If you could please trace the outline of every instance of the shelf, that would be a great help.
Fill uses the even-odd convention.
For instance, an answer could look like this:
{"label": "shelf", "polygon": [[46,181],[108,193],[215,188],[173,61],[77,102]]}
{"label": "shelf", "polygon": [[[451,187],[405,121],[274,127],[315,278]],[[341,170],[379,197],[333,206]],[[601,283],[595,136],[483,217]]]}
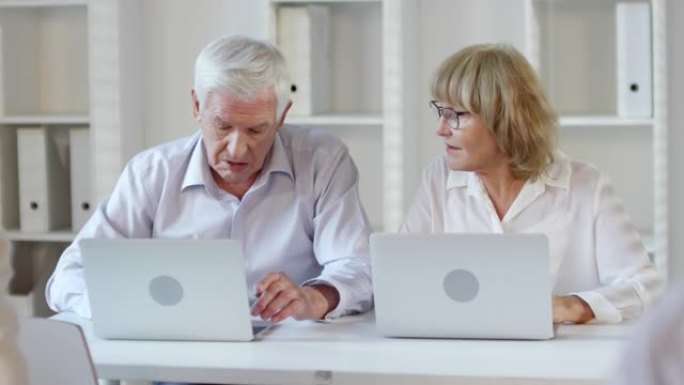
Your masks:
{"label": "shelf", "polygon": [[0,8],[19,8],[52,7],[75,6],[85,6],[88,4],[88,0],[27,0],[25,1],[0,1]]}
{"label": "shelf", "polygon": [[285,119],[287,124],[300,125],[345,126],[382,126],[384,122],[381,114],[375,115],[365,114],[367,115],[325,115],[303,116],[289,116]]}
{"label": "shelf", "polygon": [[[589,4],[604,3],[613,4],[618,2],[622,2],[641,3],[647,2],[650,0],[583,0]],[[535,2],[540,3],[577,3],[577,0],[534,0]]]}
{"label": "shelf", "polygon": [[655,121],[651,118],[642,118],[638,119],[630,118],[624,118],[612,115],[583,115],[579,116],[562,116],[558,119],[561,127],[576,127],[580,126],[584,127],[588,126],[597,127],[614,127],[637,126],[652,126]]}
{"label": "shelf", "polygon": [[49,242],[72,242],[76,235],[71,229],[63,229],[65,230],[54,231],[46,233],[34,233],[24,232],[17,230],[7,230],[4,234],[4,238],[13,241],[36,241],[40,242],[44,241]]}
{"label": "shelf", "polygon": [[90,120],[89,116],[85,115],[42,115],[39,114],[35,115],[0,116],[0,125],[77,125],[90,125]]}
{"label": "shelf", "polygon": [[281,4],[306,4],[327,3],[378,3],[383,1],[381,0],[312,0],[271,0],[272,3]]}
{"label": "shelf", "polygon": [[88,82],[89,72],[87,43],[88,45],[87,1],[32,1],[22,1],[0,2],[0,29],[2,29],[2,51],[13,54],[2,56],[3,79],[0,89],[2,104],[0,120],[14,123],[17,118],[20,124],[32,124],[36,115],[39,124],[47,117],[57,116],[90,115]]}

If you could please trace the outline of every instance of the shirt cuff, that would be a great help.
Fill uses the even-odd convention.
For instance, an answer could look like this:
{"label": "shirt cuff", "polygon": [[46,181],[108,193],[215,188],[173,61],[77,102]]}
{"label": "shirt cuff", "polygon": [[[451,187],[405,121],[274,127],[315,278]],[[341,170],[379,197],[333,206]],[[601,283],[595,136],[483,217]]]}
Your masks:
{"label": "shirt cuff", "polygon": [[87,319],[92,319],[92,314],[87,294],[83,294],[73,308],[75,313],[81,317]]}
{"label": "shirt cuff", "polygon": [[83,318],[90,319],[92,318],[88,294],[84,287],[84,281],[71,277],[65,277],[56,283],[52,279],[47,283],[45,291],[45,298],[50,309],[56,312],[72,312]]}
{"label": "shirt cuff", "polygon": [[339,301],[336,307],[328,312],[321,321],[330,321],[345,315],[349,306],[350,298],[344,289],[342,284],[328,277],[324,278],[316,278],[305,281],[299,286],[325,285],[330,286],[336,289],[339,295]]}
{"label": "shirt cuff", "polygon": [[570,295],[576,295],[587,303],[593,312],[595,319],[589,323],[603,323],[607,324],[616,323],[620,323],[623,319],[623,318],[619,310],[604,296],[598,292],[590,291],[585,291],[587,292],[570,293]]}

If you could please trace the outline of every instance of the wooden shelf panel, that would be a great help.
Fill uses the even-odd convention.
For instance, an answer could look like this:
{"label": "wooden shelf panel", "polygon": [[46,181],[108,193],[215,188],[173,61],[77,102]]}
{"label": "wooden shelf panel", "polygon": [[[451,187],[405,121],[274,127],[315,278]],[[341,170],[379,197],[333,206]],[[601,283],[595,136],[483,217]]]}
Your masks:
{"label": "wooden shelf panel", "polygon": [[88,0],[27,0],[25,1],[0,1],[0,8],[23,8],[50,7],[79,6],[88,6]]}
{"label": "wooden shelf panel", "polygon": [[364,115],[323,115],[301,116],[289,116],[285,119],[287,124],[300,125],[311,125],[334,126],[382,126],[384,122],[382,115],[372,115],[368,114]]}
{"label": "wooden shelf panel", "polygon": [[60,115],[44,114],[46,115],[38,114],[34,115],[0,116],[0,125],[90,125],[90,118],[86,115]]}
{"label": "wooden shelf panel", "polygon": [[625,118],[613,115],[589,115],[567,116],[568,115],[559,117],[559,122],[561,127],[574,127],[585,126],[608,127],[640,126],[652,126],[654,122],[653,118]]}
{"label": "wooden shelf panel", "polygon": [[281,4],[304,4],[327,3],[346,3],[344,4],[351,3],[378,3],[384,0],[312,0],[271,0],[272,3]]}
{"label": "wooden shelf panel", "polygon": [[53,242],[72,242],[76,235],[71,229],[66,229],[43,233],[23,232],[19,230],[7,230],[4,234],[5,238],[11,241],[20,241]]}

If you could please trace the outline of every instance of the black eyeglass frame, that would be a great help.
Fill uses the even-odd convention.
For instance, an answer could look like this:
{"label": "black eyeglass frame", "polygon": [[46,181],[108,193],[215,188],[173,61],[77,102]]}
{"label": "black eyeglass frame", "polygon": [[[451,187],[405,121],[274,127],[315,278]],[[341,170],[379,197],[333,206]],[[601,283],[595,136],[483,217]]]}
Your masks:
{"label": "black eyeglass frame", "polygon": [[452,108],[448,107],[440,106],[436,100],[431,100],[430,105],[437,110],[439,118],[445,118],[449,127],[454,130],[458,130],[460,127],[460,117],[466,115],[470,113],[467,111],[457,111]]}

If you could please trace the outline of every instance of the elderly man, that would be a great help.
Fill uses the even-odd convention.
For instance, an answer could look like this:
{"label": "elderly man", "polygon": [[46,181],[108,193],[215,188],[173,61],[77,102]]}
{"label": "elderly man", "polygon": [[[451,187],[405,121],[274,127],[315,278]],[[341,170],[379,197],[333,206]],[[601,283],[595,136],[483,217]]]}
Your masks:
{"label": "elderly man", "polygon": [[367,310],[372,306],[371,279],[368,252],[369,223],[359,199],[357,170],[346,148],[341,142],[325,132],[287,126],[284,121],[291,104],[289,97],[290,85],[283,56],[271,44],[245,37],[225,37],[212,42],[203,49],[196,60],[194,88],[191,93],[193,114],[202,129],[196,134],[144,151],[133,158],[125,168],[110,197],[103,202],[63,255],[47,285],[46,293],[49,305],[54,311],[72,311],[84,317],[90,317],[78,240],[85,238],[141,238],[240,239],[244,247],[252,314],[276,323],[290,316],[296,319],[324,319]]}

